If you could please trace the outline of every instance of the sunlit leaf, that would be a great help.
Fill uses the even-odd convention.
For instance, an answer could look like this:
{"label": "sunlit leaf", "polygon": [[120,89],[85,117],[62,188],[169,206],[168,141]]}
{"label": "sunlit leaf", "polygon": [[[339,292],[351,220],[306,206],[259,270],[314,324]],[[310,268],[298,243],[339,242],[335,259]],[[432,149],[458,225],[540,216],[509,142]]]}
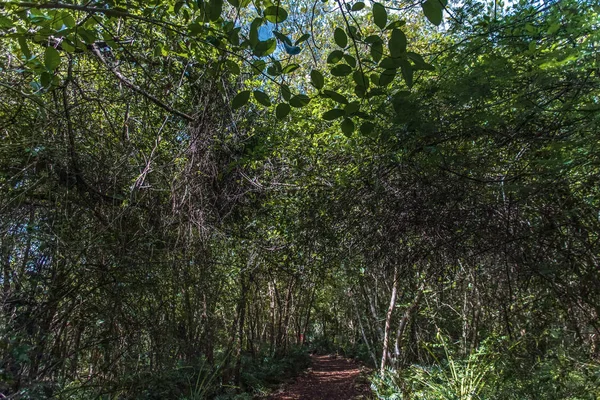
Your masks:
{"label": "sunlit leaf", "polygon": [[341,50],[334,50],[328,55],[327,59],[327,63],[332,64],[334,64],[338,62],[343,58],[344,54]]}
{"label": "sunlit leaf", "polygon": [[288,15],[287,11],[283,8],[278,6],[270,6],[264,10],[263,14],[266,20],[272,23],[279,23],[283,22],[287,19]]}
{"label": "sunlit leaf", "polygon": [[59,52],[53,47],[51,46],[47,46],[44,55],[44,64],[49,71],[53,71],[60,65],[61,59]]}

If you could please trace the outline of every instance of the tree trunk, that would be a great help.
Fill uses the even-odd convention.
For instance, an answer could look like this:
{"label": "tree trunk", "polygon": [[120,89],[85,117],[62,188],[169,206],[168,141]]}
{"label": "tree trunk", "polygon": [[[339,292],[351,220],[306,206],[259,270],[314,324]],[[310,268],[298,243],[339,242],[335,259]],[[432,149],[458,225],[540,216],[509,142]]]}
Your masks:
{"label": "tree trunk", "polygon": [[385,370],[386,363],[388,356],[388,352],[389,336],[391,328],[391,323],[393,312],[395,305],[397,296],[398,278],[398,268],[396,265],[394,269],[392,291],[391,295],[390,302],[386,316],[384,335],[382,356],[380,370],[381,374],[383,374]]}

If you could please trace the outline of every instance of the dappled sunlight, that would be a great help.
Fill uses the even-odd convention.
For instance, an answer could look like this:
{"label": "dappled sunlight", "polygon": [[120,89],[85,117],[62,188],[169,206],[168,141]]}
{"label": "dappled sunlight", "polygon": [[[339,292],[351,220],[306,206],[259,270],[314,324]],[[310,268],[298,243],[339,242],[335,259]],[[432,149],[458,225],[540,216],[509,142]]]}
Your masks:
{"label": "dappled sunlight", "polygon": [[288,400],[297,399],[301,400],[320,399],[353,399],[358,398],[369,391],[368,386],[357,381],[361,371],[360,367],[357,363],[343,358],[330,355],[313,355],[311,368],[302,376],[300,376],[297,380],[269,398],[271,400]]}

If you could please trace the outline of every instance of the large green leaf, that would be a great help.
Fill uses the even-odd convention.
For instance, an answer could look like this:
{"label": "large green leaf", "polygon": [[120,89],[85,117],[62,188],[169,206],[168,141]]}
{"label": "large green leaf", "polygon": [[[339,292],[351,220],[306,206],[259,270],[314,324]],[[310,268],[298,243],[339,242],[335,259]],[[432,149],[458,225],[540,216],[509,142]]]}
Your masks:
{"label": "large green leaf", "polygon": [[369,80],[367,76],[361,71],[360,70],[356,70],[353,74],[353,79],[356,84],[363,87],[367,89],[369,85]]}
{"label": "large green leaf", "polygon": [[380,29],[384,29],[386,25],[388,16],[387,17],[387,12],[385,8],[382,4],[378,3],[374,3],[373,8],[373,14],[374,22]]}
{"label": "large green leaf", "polygon": [[263,14],[266,20],[272,23],[279,23],[283,22],[287,19],[288,15],[287,11],[283,8],[278,6],[270,6],[264,10]]}
{"label": "large green leaf", "polygon": [[286,103],[281,103],[277,105],[276,110],[276,116],[279,120],[283,119],[290,113],[291,109],[290,105]]}
{"label": "large green leaf", "polygon": [[293,107],[300,108],[305,106],[310,103],[310,99],[307,95],[301,94],[295,96],[290,99],[289,104]]}
{"label": "large green leaf", "polygon": [[363,135],[367,135],[371,134],[374,130],[375,125],[371,122],[367,121],[360,126],[360,131]]}
{"label": "large green leaf", "polygon": [[422,5],[423,11],[428,20],[434,25],[439,26],[443,19],[443,7],[439,0],[426,0]]}
{"label": "large green leaf", "polygon": [[340,28],[336,28],[334,31],[334,40],[337,45],[342,48],[346,47],[348,43],[348,38],[346,33]]}
{"label": "large green leaf", "polygon": [[294,43],[295,47],[296,46],[302,43],[310,38],[310,34],[302,34]]}
{"label": "large green leaf", "polygon": [[285,101],[289,101],[291,97],[291,91],[289,87],[289,86],[284,84],[284,85],[281,86],[280,89],[281,94]]}
{"label": "large green leaf", "polygon": [[334,50],[328,55],[327,59],[327,63],[332,64],[334,64],[338,62],[342,59],[344,55],[343,51],[339,50]]}
{"label": "large green leaf", "polygon": [[379,62],[381,59],[383,55],[383,46],[382,42],[376,42],[371,45],[371,47],[370,52],[371,56],[375,62]]}
{"label": "large green leaf", "polygon": [[391,37],[388,44],[391,56],[395,58],[399,57],[405,53],[407,48],[407,39],[404,33],[399,29],[394,29],[391,34]]}
{"label": "large green leaf", "polygon": [[349,65],[345,64],[338,64],[331,69],[331,74],[335,76],[341,77],[349,75],[354,70]]}
{"label": "large green leaf", "polygon": [[253,93],[254,97],[256,101],[263,105],[267,107],[271,106],[271,102],[269,96],[265,93],[259,90],[254,90]]}
{"label": "large green leaf", "polygon": [[293,63],[286,66],[282,71],[283,74],[288,74],[300,68],[300,65],[298,64]]}
{"label": "large green leaf", "polygon": [[360,107],[360,102],[356,101],[349,103],[344,109],[345,115],[349,116],[359,111]]}
{"label": "large green leaf", "polygon": [[260,41],[254,46],[253,51],[256,56],[261,57],[267,56],[271,54],[275,51],[277,42],[276,43],[276,39],[272,38],[265,41]]}
{"label": "large green leaf", "polygon": [[396,74],[396,69],[385,69],[381,74],[379,78],[379,86],[386,86],[393,81]]}
{"label": "large green leaf", "polygon": [[53,47],[52,46],[48,46],[45,51],[44,56],[44,64],[49,71],[54,71],[60,65],[61,59],[59,52]]}
{"label": "large green leaf", "polygon": [[247,90],[239,93],[235,96],[233,100],[231,105],[234,110],[239,108],[245,105],[249,100],[251,91]]}
{"label": "large green leaf", "polygon": [[365,7],[365,3],[361,1],[358,2],[352,5],[351,10],[352,11],[359,11],[361,10]]}
{"label": "large green leaf", "polygon": [[409,61],[407,60],[401,60],[401,69],[402,75],[408,87],[412,87],[413,83],[413,69]]}
{"label": "large green leaf", "polygon": [[334,91],[330,90],[324,90],[323,93],[325,96],[339,103],[343,104],[347,104],[348,102],[347,98],[344,96]]}
{"label": "large green leaf", "polygon": [[310,74],[311,78],[311,83],[316,89],[320,90],[323,88],[324,84],[324,78],[321,72],[317,70],[312,70]]}
{"label": "large green leaf", "polygon": [[208,19],[213,22],[217,21],[220,17],[222,12],[223,6],[223,0],[210,0],[208,4],[207,13]]}
{"label": "large green leaf", "polygon": [[335,108],[337,109],[332,109],[324,113],[322,116],[323,119],[329,121],[334,120],[338,118],[340,118],[345,115],[345,114],[344,110]]}
{"label": "large green leaf", "polygon": [[355,125],[351,118],[344,118],[344,119],[341,123],[341,129],[344,134],[348,137],[351,136],[355,128]]}

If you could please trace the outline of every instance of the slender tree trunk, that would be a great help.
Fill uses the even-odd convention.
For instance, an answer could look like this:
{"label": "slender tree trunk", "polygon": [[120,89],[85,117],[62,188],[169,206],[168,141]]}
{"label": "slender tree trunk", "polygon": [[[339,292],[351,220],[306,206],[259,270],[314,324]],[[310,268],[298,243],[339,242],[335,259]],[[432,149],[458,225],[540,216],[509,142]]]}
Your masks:
{"label": "slender tree trunk", "polygon": [[399,361],[401,351],[400,349],[400,345],[404,332],[409,321],[415,311],[418,307],[423,295],[424,287],[420,286],[416,297],[413,301],[411,305],[406,309],[399,323],[396,336],[395,345],[395,355],[396,363],[400,362]]}
{"label": "slender tree trunk", "polygon": [[385,370],[386,363],[388,356],[388,352],[389,336],[391,328],[391,323],[393,312],[395,305],[397,296],[398,278],[398,267],[395,265],[394,269],[392,291],[391,295],[390,302],[386,316],[384,335],[382,355],[380,370],[381,374],[383,374]]}
{"label": "slender tree trunk", "polygon": [[371,357],[373,361],[373,367],[377,366],[377,361],[375,353],[371,350],[371,345],[370,347],[369,341],[366,335],[360,314],[353,294],[350,296],[353,304],[361,332],[363,340]]}

